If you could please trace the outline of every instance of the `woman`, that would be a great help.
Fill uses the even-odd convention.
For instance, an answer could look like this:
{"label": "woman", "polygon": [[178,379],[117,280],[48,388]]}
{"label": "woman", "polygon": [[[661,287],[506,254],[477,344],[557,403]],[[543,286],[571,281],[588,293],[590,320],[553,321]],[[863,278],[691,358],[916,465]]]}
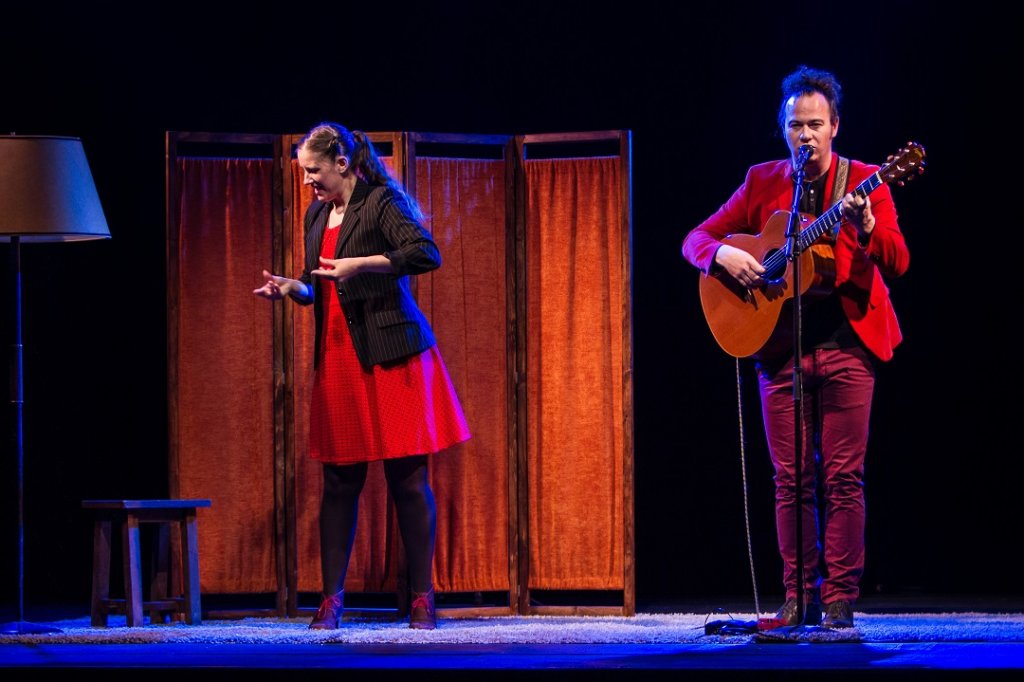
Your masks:
{"label": "woman", "polygon": [[343,588],[355,536],[358,501],[370,461],[382,460],[388,488],[395,502],[400,531],[408,559],[411,595],[410,628],[433,629],[436,625],[432,579],[436,510],[427,475],[428,456],[471,437],[431,328],[409,291],[409,277],[439,268],[441,257],[413,199],[391,178],[365,134],[328,122],[315,126],[298,145],[298,163],[316,198],[305,214],[305,270],[298,280],[262,272],[266,282],[253,294],[274,301],[287,297],[303,305],[314,304],[316,336],[309,440],[311,457],[323,464],[323,489],[320,513],[320,534],[323,599],[310,629],[337,629],[343,613]]}

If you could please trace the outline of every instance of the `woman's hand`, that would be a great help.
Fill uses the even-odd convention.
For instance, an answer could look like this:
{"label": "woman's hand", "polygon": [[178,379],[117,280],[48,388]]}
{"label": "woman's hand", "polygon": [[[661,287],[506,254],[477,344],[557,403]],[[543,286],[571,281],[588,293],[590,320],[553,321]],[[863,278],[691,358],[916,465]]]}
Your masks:
{"label": "woman's hand", "polygon": [[360,258],[351,258],[331,259],[319,257],[320,267],[311,271],[312,275],[326,278],[341,282],[357,274],[360,270],[359,264]]}
{"label": "woman's hand", "polygon": [[311,271],[312,275],[326,278],[342,282],[360,273],[392,273],[391,263],[389,259],[381,254],[377,256],[354,257],[337,259],[319,258],[321,267]]}
{"label": "woman's hand", "polygon": [[306,293],[306,286],[300,281],[274,275],[267,270],[263,270],[263,276],[266,280],[264,285],[252,291],[256,296],[271,300],[280,300],[286,296],[294,296],[303,297]]}

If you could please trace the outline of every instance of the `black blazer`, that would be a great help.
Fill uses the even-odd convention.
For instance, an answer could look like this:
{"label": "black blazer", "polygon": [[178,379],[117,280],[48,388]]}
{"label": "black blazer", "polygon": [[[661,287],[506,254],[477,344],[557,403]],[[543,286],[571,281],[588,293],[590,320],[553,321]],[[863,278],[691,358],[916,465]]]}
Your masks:
{"label": "black blazer", "polygon": [[[383,255],[391,260],[392,273],[363,273],[335,285],[337,299],[346,318],[360,364],[366,368],[400,359],[422,351],[434,345],[435,339],[432,329],[411,295],[408,276],[432,271],[441,265],[439,251],[430,234],[412,214],[404,200],[391,187],[371,186],[358,179],[341,224],[335,258]],[[332,204],[315,200],[307,210],[304,221],[305,243],[305,268],[300,281],[313,285],[314,299],[296,300],[303,304],[315,303],[315,365],[319,359],[323,318],[320,301],[322,289],[314,283],[310,272],[318,267],[321,245]]]}

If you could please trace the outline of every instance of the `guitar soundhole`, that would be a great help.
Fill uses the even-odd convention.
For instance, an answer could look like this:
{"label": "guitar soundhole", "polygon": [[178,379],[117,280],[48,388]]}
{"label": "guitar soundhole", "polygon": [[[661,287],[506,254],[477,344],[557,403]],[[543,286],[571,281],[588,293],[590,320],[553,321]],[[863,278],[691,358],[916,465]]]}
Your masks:
{"label": "guitar soundhole", "polygon": [[767,253],[762,265],[766,267],[766,271],[762,276],[766,282],[766,286],[776,287],[784,284],[786,271],[787,262],[783,253],[778,249],[773,249]]}

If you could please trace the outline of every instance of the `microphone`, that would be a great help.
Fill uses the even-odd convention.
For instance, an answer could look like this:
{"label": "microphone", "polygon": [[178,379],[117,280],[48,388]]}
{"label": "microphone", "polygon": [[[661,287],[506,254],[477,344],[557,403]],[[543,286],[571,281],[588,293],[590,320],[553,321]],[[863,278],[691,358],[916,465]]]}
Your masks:
{"label": "microphone", "polygon": [[794,163],[795,168],[801,171],[814,152],[814,148],[808,144],[804,144],[799,147],[797,157]]}

